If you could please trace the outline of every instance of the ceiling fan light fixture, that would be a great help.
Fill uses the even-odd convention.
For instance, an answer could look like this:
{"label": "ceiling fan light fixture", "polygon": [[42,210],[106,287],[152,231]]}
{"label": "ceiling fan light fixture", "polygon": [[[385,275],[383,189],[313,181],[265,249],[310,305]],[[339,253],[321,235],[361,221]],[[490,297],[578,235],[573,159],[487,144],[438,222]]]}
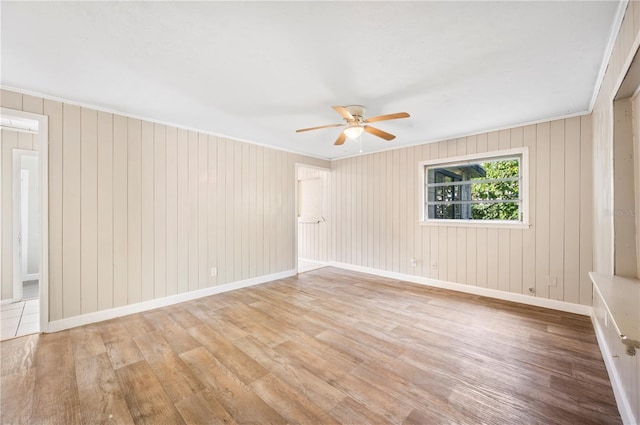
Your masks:
{"label": "ceiling fan light fixture", "polygon": [[364,131],[364,127],[358,124],[351,124],[346,128],[344,129],[344,133],[347,137],[351,139],[355,139],[359,137],[363,132]]}

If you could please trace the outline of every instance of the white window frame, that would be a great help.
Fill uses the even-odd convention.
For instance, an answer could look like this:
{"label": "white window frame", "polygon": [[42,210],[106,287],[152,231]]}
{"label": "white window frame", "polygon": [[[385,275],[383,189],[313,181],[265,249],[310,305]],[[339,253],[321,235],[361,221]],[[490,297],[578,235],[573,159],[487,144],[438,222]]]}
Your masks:
{"label": "white window frame", "polygon": [[[419,187],[420,193],[419,197],[420,201],[419,222],[422,225],[456,227],[510,228],[529,228],[529,155],[528,146],[510,149],[478,153],[460,156],[421,161],[418,168],[420,185]],[[519,192],[521,200],[521,220],[476,220],[454,219],[430,219],[426,217],[425,204],[426,206],[425,173],[426,167],[442,167],[490,161],[514,157],[520,157],[520,163],[519,169],[520,179]]]}

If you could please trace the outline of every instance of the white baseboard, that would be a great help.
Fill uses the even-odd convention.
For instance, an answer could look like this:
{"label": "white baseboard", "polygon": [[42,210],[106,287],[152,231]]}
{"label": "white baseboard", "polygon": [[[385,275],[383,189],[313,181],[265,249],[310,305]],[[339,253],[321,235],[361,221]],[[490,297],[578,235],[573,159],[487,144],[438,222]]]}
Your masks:
{"label": "white baseboard", "polygon": [[81,315],[54,321],[48,323],[47,328],[44,332],[55,332],[102,321],[150,310],[192,300],[216,294],[256,285],[288,277],[295,276],[295,269],[222,285],[221,285],[147,301]]}
{"label": "white baseboard", "polygon": [[435,287],[497,299],[515,302],[577,314],[587,316],[591,316],[593,307],[543,298],[539,298],[527,295],[468,285],[444,281],[382,270],[366,267],[345,263],[330,261],[331,266],[364,273]]}
{"label": "white baseboard", "polygon": [[38,280],[40,279],[40,273],[31,273],[33,274],[28,274],[23,277],[23,282],[27,281]]}
{"label": "white baseboard", "polygon": [[622,381],[612,361],[613,358],[602,329],[599,322],[592,312],[591,318],[600,350],[606,367],[613,390],[617,405],[623,421],[624,425],[634,425],[638,423],[634,418],[633,412],[627,396],[623,386]]}
{"label": "white baseboard", "polygon": [[19,299],[5,299],[0,301],[0,305],[5,305],[14,303],[20,301]]}

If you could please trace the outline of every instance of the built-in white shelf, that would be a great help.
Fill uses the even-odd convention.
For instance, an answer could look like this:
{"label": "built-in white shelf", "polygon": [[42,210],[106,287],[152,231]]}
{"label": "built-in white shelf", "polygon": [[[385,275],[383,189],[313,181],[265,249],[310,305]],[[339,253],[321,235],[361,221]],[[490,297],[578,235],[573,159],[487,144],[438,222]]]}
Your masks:
{"label": "built-in white shelf", "polygon": [[635,350],[640,348],[640,280],[591,272],[589,274],[595,289],[594,294],[600,297],[615,328],[622,341],[627,347],[627,354],[635,355]]}

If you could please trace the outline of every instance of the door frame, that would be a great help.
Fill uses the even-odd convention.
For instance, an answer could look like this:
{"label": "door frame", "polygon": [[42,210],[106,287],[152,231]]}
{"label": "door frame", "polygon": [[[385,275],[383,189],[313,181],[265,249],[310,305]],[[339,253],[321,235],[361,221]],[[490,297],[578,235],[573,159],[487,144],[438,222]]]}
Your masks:
{"label": "door frame", "polygon": [[13,236],[12,240],[13,250],[13,300],[20,301],[23,296],[23,280],[25,276],[21,256],[22,247],[28,242],[28,234],[20,236],[22,243],[19,243],[17,235],[21,233],[22,229],[22,179],[21,158],[24,156],[31,156],[39,158],[38,151],[14,148],[12,153],[13,167],[12,173],[13,183],[12,193],[13,213]]}
{"label": "door frame", "polygon": [[39,299],[40,307],[40,332],[48,332],[49,316],[49,219],[48,209],[49,203],[48,165],[49,161],[48,156],[48,135],[49,131],[48,120],[49,116],[6,108],[0,108],[0,115],[6,117],[26,118],[37,121],[39,126],[36,137],[38,149],[39,161],[38,166],[39,192],[39,199],[38,206],[40,214],[40,252],[39,254],[40,266]]}

